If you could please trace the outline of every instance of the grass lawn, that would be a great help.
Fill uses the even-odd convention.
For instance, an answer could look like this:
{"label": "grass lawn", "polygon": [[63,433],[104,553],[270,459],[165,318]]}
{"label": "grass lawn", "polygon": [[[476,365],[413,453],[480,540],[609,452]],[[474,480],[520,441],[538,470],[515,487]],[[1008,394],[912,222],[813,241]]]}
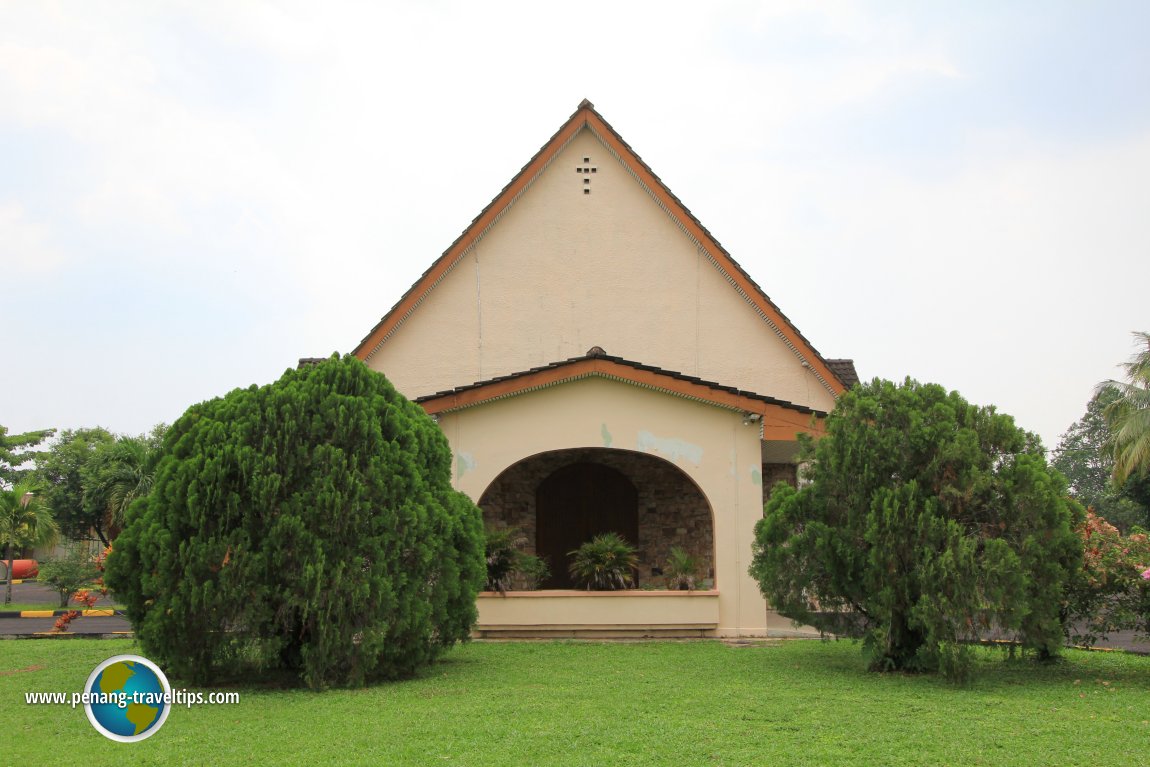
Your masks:
{"label": "grass lawn", "polygon": [[363,689],[317,692],[239,687],[240,704],[174,710],[161,730],[147,741],[128,745],[108,741],[91,728],[81,708],[24,705],[24,692],[80,691],[91,669],[112,655],[139,651],[131,640],[0,640],[0,750],[6,763],[109,765],[137,764],[434,765],[1056,765],[1145,764],[1150,755],[1150,657],[1071,651],[1067,660],[1048,667],[1007,659],[999,651],[982,651],[973,683],[957,688],[936,678],[869,674],[855,644],[802,641],[735,648],[717,642],[583,643],[475,643],[455,650],[415,680]]}

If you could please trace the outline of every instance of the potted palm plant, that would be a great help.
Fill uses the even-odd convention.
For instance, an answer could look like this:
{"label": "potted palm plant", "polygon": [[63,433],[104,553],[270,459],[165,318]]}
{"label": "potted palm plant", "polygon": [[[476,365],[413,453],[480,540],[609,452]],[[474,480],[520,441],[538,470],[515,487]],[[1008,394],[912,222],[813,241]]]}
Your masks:
{"label": "potted palm plant", "polygon": [[670,551],[670,557],[666,565],[664,572],[668,588],[674,590],[686,590],[691,591],[695,589],[698,569],[698,560],[681,547],[675,546]]}
{"label": "potted palm plant", "polygon": [[630,588],[634,583],[634,573],[638,564],[638,560],[635,548],[617,533],[605,533],[595,537],[569,553],[573,558],[569,567],[570,574],[577,583],[582,583],[587,590],[616,590]]}

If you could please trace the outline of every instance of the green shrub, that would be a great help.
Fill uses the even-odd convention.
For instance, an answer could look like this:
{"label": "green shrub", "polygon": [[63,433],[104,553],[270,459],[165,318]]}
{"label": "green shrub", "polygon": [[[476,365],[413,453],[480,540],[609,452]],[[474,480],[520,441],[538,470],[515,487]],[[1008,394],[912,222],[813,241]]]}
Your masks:
{"label": "green shrub", "polygon": [[71,597],[77,590],[94,582],[99,574],[97,567],[92,558],[78,547],[72,547],[64,557],[44,561],[40,565],[38,581],[50,586],[60,594],[60,608],[66,608]]}
{"label": "green shrub", "polygon": [[636,552],[633,546],[616,533],[606,533],[595,537],[570,553],[573,558],[569,566],[569,572],[577,583],[582,583],[589,590],[617,590],[631,587],[634,582],[634,572],[638,564]]}
{"label": "green shrub", "polygon": [[333,359],[286,373],[274,384],[244,389],[190,408],[167,432],[151,494],[129,507],[126,525],[107,561],[107,582],[124,603],[145,653],[176,675],[203,684],[221,670],[288,670],[311,686],[358,685],[371,680],[409,675],[458,641],[466,640],[476,617],[475,596],[484,579],[482,519],[477,506],[450,485],[451,453],[445,438],[425,412],[399,395],[387,380],[355,358]]}
{"label": "green shrub", "polygon": [[527,539],[517,528],[504,528],[500,529],[488,527],[485,532],[485,551],[487,570],[485,590],[504,593],[508,590],[535,590],[549,575],[549,568],[544,560],[534,555],[527,554],[520,549],[527,544]]}
{"label": "green shrub", "polygon": [[763,519],[757,523],[752,572],[770,604],[782,614],[827,632],[865,639],[875,669],[940,670],[952,677],[963,677],[969,667],[968,642],[997,629],[1044,657],[1056,655],[1063,645],[1063,610],[1070,586],[1082,562],[1082,544],[1072,529],[1082,511],[1067,498],[1065,479],[1047,467],[1040,441],[991,408],[975,406],[939,386],[907,381],[901,386],[878,379],[842,395],[826,422],[826,434],[815,444],[805,443],[803,458],[810,462],[809,485],[797,490],[780,482],[771,493]]}
{"label": "green shrub", "polygon": [[517,551],[515,570],[513,580],[514,587],[519,590],[537,590],[543,582],[550,577],[550,569],[546,560],[538,556]]}
{"label": "green shrub", "polygon": [[512,528],[500,529],[488,527],[485,532],[486,583],[485,590],[505,593],[511,586],[511,579],[516,569],[518,548],[527,541],[518,530]]}

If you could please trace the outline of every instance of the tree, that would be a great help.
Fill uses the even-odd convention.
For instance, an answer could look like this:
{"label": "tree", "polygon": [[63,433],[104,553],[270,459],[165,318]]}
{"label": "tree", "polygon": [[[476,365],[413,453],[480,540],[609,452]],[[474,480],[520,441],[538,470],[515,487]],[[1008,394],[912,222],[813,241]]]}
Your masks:
{"label": "tree", "polygon": [[31,471],[21,466],[40,457],[41,453],[31,449],[38,446],[44,441],[54,435],[55,429],[40,430],[10,436],[6,427],[0,425],[0,488],[10,487],[25,477]]}
{"label": "tree", "polygon": [[1133,525],[1150,525],[1150,509],[1144,499],[1143,485],[1150,487],[1150,482],[1132,476],[1119,486],[1113,479],[1114,464],[1107,447],[1111,440],[1111,432],[1104,415],[1108,407],[1120,398],[1120,392],[1112,386],[1099,388],[1088,404],[1085,414],[1064,433],[1053,455],[1051,465],[1069,479],[1071,494],[1081,503],[1123,531],[1128,531]]}
{"label": "tree", "polygon": [[51,545],[57,539],[58,529],[50,511],[42,497],[35,492],[33,485],[27,482],[18,482],[10,489],[0,489],[0,544],[3,548],[7,574],[4,604],[11,603],[11,593],[14,553],[27,547]]}
{"label": "tree", "polygon": [[87,539],[94,533],[105,546],[109,543],[105,510],[84,504],[86,468],[100,447],[115,442],[115,435],[101,427],[64,430],[59,438],[37,462],[35,478],[43,486],[47,504],[51,508],[63,534],[72,539]]}
{"label": "tree", "polygon": [[1135,475],[1128,477],[1121,487],[1123,497],[1129,498],[1134,504],[1144,510],[1142,526],[1150,530],[1150,473],[1140,475]]}
{"label": "tree", "polygon": [[98,533],[105,533],[108,539],[114,539],[123,525],[125,511],[133,501],[148,494],[152,486],[166,425],[160,424],[153,428],[152,434],[135,436],[117,436],[114,442],[99,442],[81,470],[82,506],[85,519],[99,521],[99,525],[94,526]]}
{"label": "tree", "polygon": [[1093,644],[1097,638],[1119,631],[1136,631],[1143,635],[1150,635],[1150,540],[1145,532],[1123,536],[1119,530],[1097,515],[1087,511],[1086,518],[1077,531],[1082,541],[1084,553],[1083,569],[1070,590],[1068,609],[1071,638],[1078,643]]}
{"label": "tree", "polygon": [[220,672],[286,670],[313,687],[406,676],[470,634],[476,616],[475,597],[485,578],[483,525],[479,508],[450,485],[451,451],[441,431],[421,409],[400,396],[387,380],[353,357],[334,358],[287,373],[271,385],[244,389],[192,407],[168,430],[151,493],[128,508],[126,524],[107,560],[106,582],[124,604],[145,652],[175,674],[202,683]]}
{"label": "tree", "polygon": [[815,443],[804,439],[803,459],[810,461],[809,484],[798,490],[777,484],[757,525],[752,572],[767,599],[782,614],[826,632],[864,639],[874,669],[941,670],[951,677],[963,677],[970,666],[966,642],[992,628],[1010,633],[1044,657],[1056,655],[1063,641],[1061,610],[1064,590],[1081,563],[1081,546],[1072,529],[1080,509],[1065,497],[1065,479],[1047,467],[1038,438],[1016,427],[1009,416],[967,403],[959,394],[908,379],[902,386],[878,379],[844,394],[826,420],[825,435]]}
{"label": "tree", "polygon": [[60,608],[66,608],[71,597],[79,589],[94,582],[99,575],[96,565],[91,557],[79,546],[72,546],[66,556],[48,560],[40,564],[38,581],[54,588],[60,596]]}
{"label": "tree", "polygon": [[1150,471],[1150,332],[1135,332],[1134,336],[1140,347],[1144,346],[1131,360],[1123,365],[1127,374],[1128,382],[1108,381],[1102,385],[1113,387],[1118,390],[1120,396],[1105,409],[1105,417],[1111,432],[1111,439],[1107,446],[1114,461],[1114,478],[1120,484],[1131,476],[1146,477]]}

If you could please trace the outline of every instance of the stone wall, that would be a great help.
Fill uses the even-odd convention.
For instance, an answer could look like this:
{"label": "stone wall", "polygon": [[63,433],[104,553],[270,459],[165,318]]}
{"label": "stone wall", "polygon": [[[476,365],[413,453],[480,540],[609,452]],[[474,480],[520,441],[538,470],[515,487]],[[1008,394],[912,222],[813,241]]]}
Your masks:
{"label": "stone wall", "polygon": [[770,464],[764,463],[762,466],[762,475],[764,494],[764,502],[769,495],[772,487],[779,481],[785,482],[793,487],[797,487],[797,480],[796,465],[787,463],[776,463]]}
{"label": "stone wall", "polygon": [[714,582],[714,551],[713,528],[710,505],[692,481],[671,463],[642,453],[599,448],[583,448],[539,454],[514,465],[500,475],[486,490],[479,502],[487,524],[496,528],[518,528],[527,539],[526,552],[535,553],[536,531],[536,487],[555,470],[573,463],[584,461],[602,464],[625,474],[636,488],[638,499],[638,524],[639,586],[663,586],[662,571],[674,546],[682,547],[699,562],[698,574],[702,587]]}

